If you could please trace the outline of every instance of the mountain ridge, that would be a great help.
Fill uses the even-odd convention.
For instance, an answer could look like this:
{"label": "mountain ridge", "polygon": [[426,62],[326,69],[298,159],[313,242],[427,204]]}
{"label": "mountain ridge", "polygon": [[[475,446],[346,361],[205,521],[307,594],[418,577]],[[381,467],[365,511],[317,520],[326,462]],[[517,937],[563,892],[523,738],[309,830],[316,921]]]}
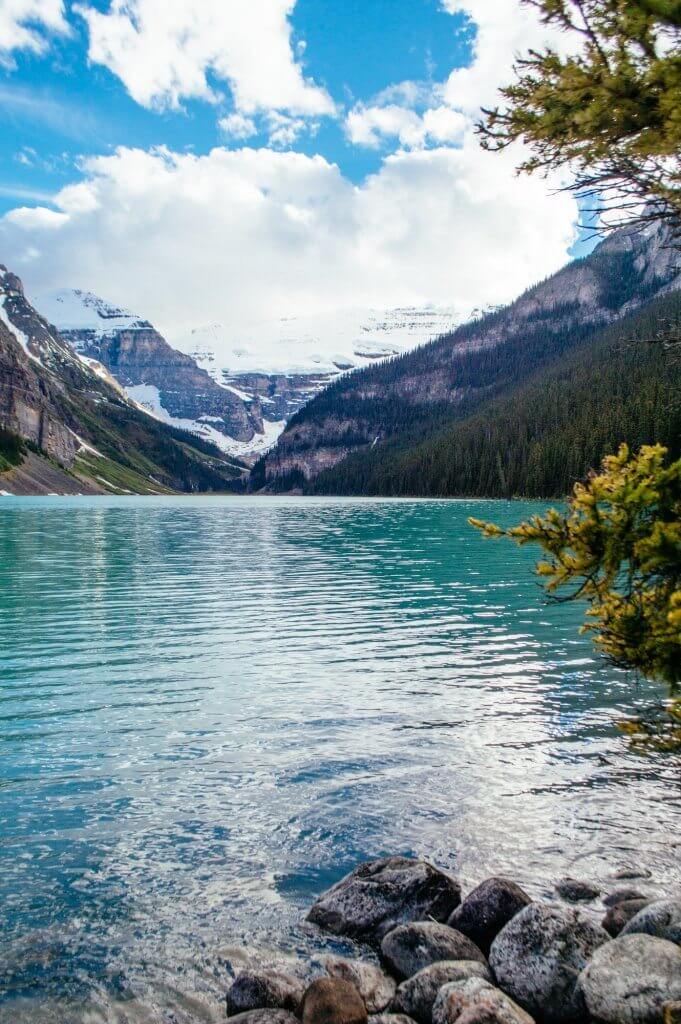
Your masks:
{"label": "mountain ridge", "polygon": [[[164,493],[170,491],[229,490],[243,485],[245,467],[202,440],[156,421],[127,398],[121,386],[100,362],[74,351],[49,322],[28,302],[21,280],[4,266],[0,266],[0,427],[22,440],[25,462],[31,454],[35,479],[52,468],[66,491],[81,491]],[[0,477],[2,490],[12,490],[12,476],[20,475],[11,468]]]}
{"label": "mountain ridge", "polygon": [[470,413],[476,406],[529,378],[541,365],[567,352],[580,340],[628,314],[657,295],[681,286],[678,256],[661,229],[651,228],[639,233],[623,229],[601,243],[590,255],[572,262],[547,279],[531,287],[513,303],[458,328],[454,332],[393,360],[343,376],[292,418],[275,448],[260,460],[252,473],[252,487],[270,490],[314,489],[314,480],[360,450],[374,450],[374,460],[380,457],[380,449],[396,437],[433,433],[449,421]]}

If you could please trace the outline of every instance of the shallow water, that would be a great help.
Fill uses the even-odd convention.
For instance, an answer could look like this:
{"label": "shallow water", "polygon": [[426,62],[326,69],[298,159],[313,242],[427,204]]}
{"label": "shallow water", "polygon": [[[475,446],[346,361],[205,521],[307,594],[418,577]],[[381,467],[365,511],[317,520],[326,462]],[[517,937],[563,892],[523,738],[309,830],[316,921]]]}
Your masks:
{"label": "shallow water", "polygon": [[540,896],[565,872],[605,882],[615,869],[633,864],[650,870],[657,886],[680,882],[679,758],[636,754],[615,726],[616,718],[660,695],[601,663],[578,631],[581,609],[546,605],[530,571],[533,555],[505,543],[482,541],[466,522],[468,514],[510,523],[542,507],[531,503],[198,498],[176,499],[7,499],[0,511],[0,1022],[178,1022],[223,1020],[222,1000],[236,946],[302,951],[320,948],[320,939],[300,921],[313,896],[361,860],[390,852],[423,855],[458,872],[467,885],[493,872],[507,872]]}

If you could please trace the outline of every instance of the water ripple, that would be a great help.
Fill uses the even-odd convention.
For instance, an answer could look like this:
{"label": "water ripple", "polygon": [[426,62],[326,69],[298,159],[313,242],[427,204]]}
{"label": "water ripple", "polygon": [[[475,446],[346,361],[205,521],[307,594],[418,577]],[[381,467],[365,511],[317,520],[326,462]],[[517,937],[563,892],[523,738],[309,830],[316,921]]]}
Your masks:
{"label": "water ripple", "polygon": [[539,895],[571,867],[598,880],[625,863],[648,867],[660,887],[679,881],[678,848],[668,838],[681,826],[678,759],[637,756],[613,726],[616,716],[655,695],[595,659],[587,640],[578,636],[579,609],[545,606],[530,572],[531,553],[482,541],[467,525],[468,514],[512,523],[537,507],[510,503],[257,499],[101,499],[2,499],[0,521],[0,1024],[183,1024],[223,1020],[222,998],[241,945],[295,952],[319,949],[320,939],[299,921],[313,896],[361,859],[395,851],[429,856],[472,881],[494,871],[510,873]]}

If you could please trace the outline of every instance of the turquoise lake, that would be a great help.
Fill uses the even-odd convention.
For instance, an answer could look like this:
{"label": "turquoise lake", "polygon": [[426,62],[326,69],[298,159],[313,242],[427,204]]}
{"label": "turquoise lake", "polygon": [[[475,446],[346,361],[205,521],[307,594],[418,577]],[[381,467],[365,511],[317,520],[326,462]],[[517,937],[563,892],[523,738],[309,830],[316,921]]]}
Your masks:
{"label": "turquoise lake", "polygon": [[635,866],[652,872],[651,887],[681,880],[680,758],[639,754],[616,726],[618,718],[665,696],[604,664],[578,630],[582,608],[547,605],[531,571],[534,555],[504,542],[483,541],[467,524],[469,514],[509,524],[545,507],[537,503],[220,498],[0,498],[0,1021],[4,1024],[182,1024],[223,1021],[227,968],[238,947],[305,952],[325,944],[301,919],[314,896],[362,860],[388,853],[418,854],[457,872],[466,887],[493,873],[506,873],[542,896],[566,873],[604,883],[618,869]]}

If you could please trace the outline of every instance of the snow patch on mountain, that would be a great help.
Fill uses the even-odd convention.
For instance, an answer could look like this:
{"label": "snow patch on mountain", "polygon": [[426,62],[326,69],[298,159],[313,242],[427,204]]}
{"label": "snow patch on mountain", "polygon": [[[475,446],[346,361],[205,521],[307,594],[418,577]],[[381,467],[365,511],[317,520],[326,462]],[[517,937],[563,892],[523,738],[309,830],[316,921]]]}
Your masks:
{"label": "snow patch on mountain", "polygon": [[456,308],[431,306],[422,308],[408,307],[386,310],[357,309],[339,310],[323,314],[262,321],[245,325],[210,324],[194,329],[187,335],[173,340],[177,348],[190,355],[219,382],[248,373],[281,374],[335,374],[399,354],[451,331],[469,317]]}
{"label": "snow patch on mountain", "polygon": [[173,416],[164,408],[159,390],[155,385],[142,385],[125,387],[127,397],[149,414],[169,425],[190,432],[214,444],[223,452],[238,457],[259,456],[273,447],[285,426],[285,421],[270,422],[264,421],[264,433],[255,435],[251,441],[246,442],[238,441],[229,437],[211,425],[211,421],[222,422],[218,417],[204,416],[197,420],[177,417]]}
{"label": "snow patch on mountain", "polygon": [[7,295],[0,295],[0,319],[21,346],[29,358],[40,364],[41,360],[29,349],[29,340],[25,333],[18,328],[11,320],[5,308],[5,303],[7,299]]}
{"label": "snow patch on mountain", "polygon": [[61,289],[36,296],[34,303],[45,318],[56,326],[61,331],[92,331],[98,336],[114,334],[120,331],[149,328],[150,324],[142,318],[129,311],[112,305],[92,293],[76,289]]}

